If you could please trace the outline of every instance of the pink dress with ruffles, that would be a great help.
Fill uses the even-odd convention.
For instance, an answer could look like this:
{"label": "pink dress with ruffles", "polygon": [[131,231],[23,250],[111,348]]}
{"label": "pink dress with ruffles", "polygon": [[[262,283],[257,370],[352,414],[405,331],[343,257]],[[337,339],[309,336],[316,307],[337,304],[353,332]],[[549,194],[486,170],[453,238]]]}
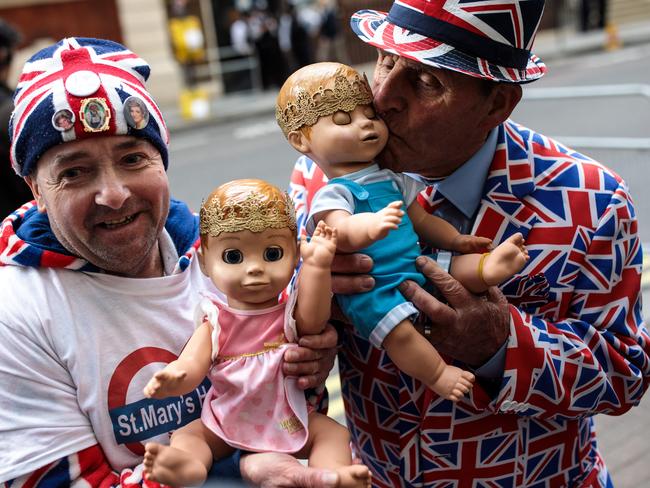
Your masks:
{"label": "pink dress with ruffles", "polygon": [[235,310],[220,302],[204,298],[197,311],[197,317],[210,322],[213,328],[212,337],[213,351],[219,351],[208,374],[212,384],[203,403],[201,419],[206,426],[232,447],[252,451],[268,451],[293,453],[301,449],[307,440],[307,404],[304,394],[296,385],[296,378],[285,376],[282,370],[283,355],[288,347],[295,347],[296,329],[292,316],[295,294],[286,302],[265,310]]}

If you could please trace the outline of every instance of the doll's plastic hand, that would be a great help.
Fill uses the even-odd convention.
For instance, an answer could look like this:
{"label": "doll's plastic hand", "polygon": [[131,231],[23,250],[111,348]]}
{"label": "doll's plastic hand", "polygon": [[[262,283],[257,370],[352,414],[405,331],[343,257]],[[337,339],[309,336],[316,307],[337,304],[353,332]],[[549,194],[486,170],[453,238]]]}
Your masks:
{"label": "doll's plastic hand", "polygon": [[431,323],[431,335],[427,337],[440,353],[446,354],[471,366],[480,366],[493,356],[508,338],[510,320],[509,305],[505,297],[497,287],[490,287],[484,296],[478,296],[470,292],[429,258],[420,256],[416,261],[418,268],[427,278],[444,296],[449,304],[442,303],[412,281],[403,282],[399,288],[403,295],[428,317]]}
{"label": "doll's plastic hand", "polygon": [[453,241],[450,251],[458,252],[462,254],[477,253],[484,252],[492,248],[492,240],[484,237],[463,234],[459,234]]}
{"label": "doll's plastic hand", "polygon": [[152,398],[161,399],[170,396],[167,392],[176,387],[177,387],[186,376],[186,371],[176,371],[172,372],[167,370],[161,370],[154,374],[145,387],[143,391],[145,396],[148,398]]}
{"label": "doll's plastic hand", "polygon": [[311,238],[308,242],[304,235],[301,239],[300,252],[303,263],[315,266],[330,269],[336,251],[337,241],[337,232],[336,228],[329,227],[324,221],[320,221],[315,229]]}
{"label": "doll's plastic hand", "polygon": [[380,240],[387,236],[390,231],[397,229],[404,215],[404,211],[400,208],[404,205],[402,201],[396,201],[389,204],[381,210],[368,216],[372,219],[368,231],[369,237],[374,241]]}
{"label": "doll's plastic hand", "polygon": [[321,334],[304,336],[299,339],[299,347],[288,348],[284,355],[283,371],[287,376],[298,376],[297,384],[300,389],[314,388],[324,383],[334,365],[338,335],[335,328],[329,322]]}
{"label": "doll's plastic hand", "polygon": [[242,455],[240,462],[240,468],[242,479],[252,486],[258,486],[262,488],[281,487],[285,488],[296,487],[323,488],[332,488],[339,485],[339,475],[333,471],[304,466],[293,456],[289,454],[267,452],[269,453],[255,453]]}

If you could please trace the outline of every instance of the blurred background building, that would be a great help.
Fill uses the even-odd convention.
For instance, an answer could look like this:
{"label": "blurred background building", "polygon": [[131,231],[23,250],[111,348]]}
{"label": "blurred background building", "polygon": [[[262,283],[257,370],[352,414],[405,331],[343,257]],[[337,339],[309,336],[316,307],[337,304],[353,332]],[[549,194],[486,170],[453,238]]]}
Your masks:
{"label": "blurred background building", "polygon": [[[175,107],[181,100],[185,116],[199,118],[206,115],[209,105],[206,101],[231,93],[277,89],[289,73],[305,64],[322,60],[337,60],[355,65],[370,62],[375,56],[372,48],[356,39],[347,25],[351,13],[362,8],[389,10],[392,0],[52,0],[0,0],[0,17],[17,28],[22,33],[22,40],[15,58],[10,83],[15,83],[16,73],[27,55],[42,45],[69,35],[103,37],[124,43],[147,60],[154,68],[149,87],[161,104]],[[541,32],[581,31],[610,29],[614,37],[618,25],[650,19],[650,0],[547,0]]]}

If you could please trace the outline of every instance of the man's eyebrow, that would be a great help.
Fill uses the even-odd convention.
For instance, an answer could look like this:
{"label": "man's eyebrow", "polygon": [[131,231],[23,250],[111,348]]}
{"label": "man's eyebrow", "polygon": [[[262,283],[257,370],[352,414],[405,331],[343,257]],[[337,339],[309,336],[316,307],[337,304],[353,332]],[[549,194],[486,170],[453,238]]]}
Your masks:
{"label": "man's eyebrow", "polygon": [[134,139],[130,139],[119,143],[114,146],[114,149],[120,150],[131,149],[147,143],[144,140],[135,138]]}
{"label": "man's eyebrow", "polygon": [[75,162],[82,159],[90,157],[90,153],[86,151],[73,151],[75,152],[65,153],[61,155],[57,155],[54,160],[54,164],[58,166],[64,165]]}

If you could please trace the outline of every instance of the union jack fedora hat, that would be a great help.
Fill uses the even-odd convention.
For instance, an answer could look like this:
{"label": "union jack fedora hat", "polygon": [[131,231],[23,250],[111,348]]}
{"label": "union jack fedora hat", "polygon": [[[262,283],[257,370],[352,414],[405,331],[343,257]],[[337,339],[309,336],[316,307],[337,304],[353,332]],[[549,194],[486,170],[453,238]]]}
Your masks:
{"label": "union jack fedora hat", "polygon": [[533,81],[544,75],[547,66],[537,57],[530,52],[544,8],[544,0],[396,0],[388,13],[372,10],[360,10],[351,17],[351,26],[356,35],[364,42],[389,52],[432,66],[457,71],[471,76],[493,80],[520,84]]}

